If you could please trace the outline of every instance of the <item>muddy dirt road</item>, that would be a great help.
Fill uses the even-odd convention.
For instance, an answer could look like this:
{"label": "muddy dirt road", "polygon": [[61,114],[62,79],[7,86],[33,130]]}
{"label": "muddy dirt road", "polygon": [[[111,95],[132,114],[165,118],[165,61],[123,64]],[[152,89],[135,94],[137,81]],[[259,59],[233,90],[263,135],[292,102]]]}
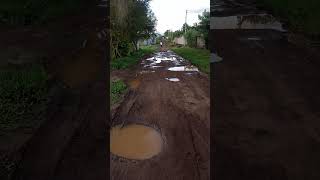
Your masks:
{"label": "muddy dirt road", "polygon": [[[107,95],[106,91],[107,87],[108,76],[106,69],[108,68],[106,58],[108,55],[105,48],[106,42],[106,9],[93,3],[81,16],[76,16],[66,17],[61,23],[60,21],[46,29],[51,34],[57,36],[55,44],[62,44],[69,47],[66,51],[52,47],[48,47],[48,51],[56,52],[48,56],[47,69],[48,73],[51,77],[50,84],[55,90],[51,101],[48,108],[47,118],[39,128],[17,153],[18,159],[17,167],[14,172],[12,179],[22,179],[26,180],[43,179],[75,179],[79,180],[84,179],[89,179],[104,180],[108,178],[108,174],[106,161],[108,158],[108,150],[106,144],[108,140],[107,131],[107,112],[108,104],[106,100]],[[65,34],[80,36],[84,40],[79,42],[74,36],[69,37]],[[47,43],[48,39],[45,36],[41,42]],[[70,45],[68,41],[74,42]],[[74,44],[78,46],[70,46]]]}
{"label": "muddy dirt road", "polygon": [[211,49],[224,59],[217,63],[212,63],[214,96],[212,97],[213,105],[213,133],[212,138],[213,142],[213,178],[218,179],[239,179],[261,180],[268,179],[311,180],[320,179],[319,163],[320,159],[320,116],[318,108],[320,104],[320,91],[319,54],[309,48],[304,48],[292,43],[286,32],[282,31],[281,23],[253,7],[233,1],[220,0],[215,2],[211,12]]}
{"label": "muddy dirt road", "polygon": [[170,51],[162,51],[154,54],[148,58],[142,60],[140,65],[135,70],[136,76],[129,80],[130,89],[125,99],[115,114],[112,123],[114,127],[119,124],[126,127],[133,123],[142,124],[153,128],[159,132],[162,138],[163,142],[160,153],[146,160],[132,160],[118,156],[111,152],[110,170],[111,179],[117,180],[132,179],[158,180],[169,179],[199,179],[208,180],[210,159],[209,151],[210,147],[210,131],[209,109],[210,105],[209,96],[209,81],[208,76],[200,72],[194,67],[190,66],[189,62],[183,59]]}

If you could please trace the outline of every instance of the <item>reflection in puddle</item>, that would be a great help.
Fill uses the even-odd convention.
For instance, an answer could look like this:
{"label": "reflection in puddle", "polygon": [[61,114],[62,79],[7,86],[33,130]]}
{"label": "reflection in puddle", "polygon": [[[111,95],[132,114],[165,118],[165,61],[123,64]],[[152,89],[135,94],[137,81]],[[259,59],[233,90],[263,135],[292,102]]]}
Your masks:
{"label": "reflection in puddle", "polygon": [[176,67],[172,67],[167,70],[171,71],[198,71],[198,68],[197,68],[193,66],[180,66]]}
{"label": "reflection in puddle", "polygon": [[176,82],[181,81],[177,78],[164,78],[169,81]]}
{"label": "reflection in puddle", "polygon": [[159,52],[155,53],[153,57],[147,59],[145,60],[151,62],[150,64],[145,66],[146,67],[156,67],[154,66],[163,62],[171,62],[175,64],[175,65],[179,65],[180,63],[184,61],[182,58],[176,55],[171,51],[166,51],[168,52]]}
{"label": "reflection in puddle", "polygon": [[141,160],[148,159],[160,153],[163,144],[163,140],[161,136],[157,131],[152,128],[146,126],[134,124],[135,125],[129,125],[122,128],[118,126],[113,127],[110,132],[110,149],[113,154],[130,159]]}
{"label": "reflection in puddle", "polygon": [[254,14],[252,15],[241,15],[237,16],[217,17],[211,17],[210,22],[210,29],[271,29],[279,31],[285,31],[283,28],[282,24],[276,20],[273,16],[266,14]]}

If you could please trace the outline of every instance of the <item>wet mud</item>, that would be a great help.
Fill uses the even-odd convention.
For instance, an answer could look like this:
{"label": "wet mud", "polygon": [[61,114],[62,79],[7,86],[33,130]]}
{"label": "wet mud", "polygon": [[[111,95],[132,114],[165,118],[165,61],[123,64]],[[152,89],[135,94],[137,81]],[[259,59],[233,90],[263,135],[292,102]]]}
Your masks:
{"label": "wet mud", "polygon": [[289,42],[286,32],[282,30],[285,26],[278,23],[276,28],[267,21],[251,21],[251,25],[244,28],[234,28],[234,24],[239,22],[232,22],[232,26],[223,24],[222,17],[226,19],[225,23],[229,22],[228,17],[243,17],[248,15],[258,17],[265,12],[259,10],[252,5],[242,4],[237,1],[218,0],[213,3],[219,8],[211,14],[211,52],[220,56],[224,60],[211,63],[213,81],[212,86],[214,94],[211,98],[213,106],[213,127],[212,131],[213,153],[213,179],[239,179],[262,180],[266,179],[297,180],[302,179],[311,180],[320,179],[319,167],[316,162],[320,161],[319,151],[320,147],[319,129],[320,125],[320,115],[317,109],[320,105],[319,66],[319,53],[312,53],[304,48],[299,47]]}
{"label": "wet mud", "polygon": [[[60,21],[54,22],[45,26],[29,30],[44,34],[40,37],[30,37],[25,33],[20,32],[20,36],[5,40],[11,41],[10,45],[21,45],[23,49],[28,50],[28,45],[46,53],[46,58],[42,62],[45,66],[48,73],[50,85],[55,89],[52,99],[49,104],[47,118],[41,126],[33,133],[31,138],[23,144],[18,153],[19,157],[17,167],[12,175],[12,179],[22,179],[26,180],[43,179],[107,179],[108,175],[106,172],[107,147],[106,149],[107,134],[106,109],[108,105],[106,101],[106,91],[107,87],[106,83],[108,78],[106,71],[107,65],[105,59],[106,55],[105,48],[105,37],[102,36],[105,30],[105,10],[101,9],[94,2],[79,16],[69,16]],[[21,41],[24,43],[16,43]]]}
{"label": "wet mud", "polygon": [[[112,119],[111,126],[116,128],[119,123],[124,127],[133,124],[143,124],[156,130],[161,135],[163,142],[160,153],[148,159],[133,161],[127,158],[115,157],[111,154],[110,168],[111,179],[117,180],[154,179],[152,180],[175,179],[198,179],[209,180],[210,158],[210,118],[209,113],[210,109],[209,92],[209,81],[208,76],[198,71],[187,72],[185,71],[169,71],[168,69],[174,67],[189,67],[191,63],[170,51],[163,49],[147,58],[143,59],[139,65],[135,70],[136,77],[131,79],[139,79],[140,83],[138,88],[130,88],[128,93],[125,99],[116,111]],[[179,82],[173,82],[168,79],[175,80],[179,79]],[[152,66],[162,66],[157,68],[152,68]],[[133,145],[136,142],[132,141]]]}

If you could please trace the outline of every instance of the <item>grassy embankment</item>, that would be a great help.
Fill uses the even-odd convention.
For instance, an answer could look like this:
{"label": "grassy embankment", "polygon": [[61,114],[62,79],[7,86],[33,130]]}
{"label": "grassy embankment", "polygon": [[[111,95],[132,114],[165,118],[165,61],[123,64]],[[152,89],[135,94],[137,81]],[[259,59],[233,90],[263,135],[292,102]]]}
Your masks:
{"label": "grassy embankment", "polygon": [[292,30],[301,32],[306,34],[314,38],[320,39],[320,13],[319,9],[320,5],[320,0],[258,0],[260,7],[266,7],[274,12],[275,15],[282,17],[288,20],[289,25]]}
{"label": "grassy embankment", "polygon": [[44,118],[45,113],[47,106],[48,95],[47,84],[47,75],[44,70],[42,66],[36,65],[32,65],[32,66],[21,69],[12,68],[0,69],[0,114],[0,136],[2,132],[3,133],[20,128],[32,128],[38,125]]}
{"label": "grassy embankment", "polygon": [[134,52],[129,56],[118,58],[111,61],[111,70],[120,69],[126,69],[131,67],[137,64],[142,57],[148,54],[149,54],[153,53],[156,49],[156,46],[142,46],[141,49],[135,52]]}
{"label": "grassy embankment", "polygon": [[[111,70],[122,69],[127,69],[137,64],[142,57],[148,54],[155,52],[157,47],[155,46],[142,46],[140,50],[133,53],[130,56],[118,58],[111,61]],[[118,102],[120,101],[122,94],[123,94],[127,91],[127,87],[123,81],[122,80],[118,80],[114,82],[111,82],[110,85],[110,89],[111,105],[113,105]]]}
{"label": "grassy embankment", "polygon": [[174,47],[170,49],[174,50],[173,51],[182,57],[188,60],[194,65],[198,67],[202,72],[209,74],[210,72],[210,50],[192,48],[188,47],[184,47],[176,48],[178,47]]}

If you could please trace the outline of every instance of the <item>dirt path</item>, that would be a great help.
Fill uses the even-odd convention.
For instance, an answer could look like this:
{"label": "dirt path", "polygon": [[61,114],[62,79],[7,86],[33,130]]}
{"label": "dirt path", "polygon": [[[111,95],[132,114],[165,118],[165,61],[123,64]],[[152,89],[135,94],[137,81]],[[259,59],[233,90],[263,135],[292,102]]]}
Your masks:
{"label": "dirt path", "polygon": [[[190,64],[169,50],[155,53],[151,58],[143,59],[136,71],[137,76],[129,82],[130,86],[130,90],[125,100],[118,109],[112,122],[113,125],[122,124],[127,125],[131,123],[135,123],[144,124],[153,127],[159,131],[164,140],[164,146],[159,154],[148,160],[136,161],[123,158],[111,154],[111,179],[117,180],[132,179],[160,180],[167,179],[209,179],[209,172],[210,156],[209,154],[210,144],[209,99],[209,81],[208,76],[193,70],[189,72],[184,71],[178,72],[168,70],[168,68],[176,66],[185,66]],[[179,82],[172,82],[165,78],[178,78]]]}
{"label": "dirt path", "polygon": [[[302,179],[309,180],[320,179],[319,166],[320,157],[319,153],[320,149],[320,116],[318,108],[320,104],[320,91],[319,54],[314,54],[304,48],[289,43],[285,33],[268,29],[269,25],[267,23],[257,29],[252,28],[258,26],[246,26],[251,28],[243,29],[221,28],[216,30],[213,25],[211,32],[214,40],[211,47],[214,52],[218,52],[219,56],[223,57],[223,61],[212,64],[213,78],[213,89],[214,93],[213,102],[214,117],[213,126],[213,163],[214,169],[213,173],[215,179],[239,179],[262,180],[266,179],[297,180]],[[222,6],[216,17],[240,15],[231,10]],[[220,4],[225,1],[215,1]]]}
{"label": "dirt path", "polygon": [[[55,95],[50,105],[46,120],[27,143],[19,151],[20,160],[15,171],[12,179],[22,179],[26,180],[43,179],[75,179],[79,180],[84,179],[89,179],[104,180],[108,178],[106,158],[108,159],[108,150],[106,144],[108,140],[107,131],[107,112],[108,106],[106,89],[108,80],[106,55],[106,11],[105,7],[97,6],[93,4],[93,6],[88,7],[88,12],[83,12],[82,16],[68,17],[45,30],[58,37],[56,44],[62,44],[69,47],[64,51],[50,46],[49,50],[54,52],[49,58],[47,64],[47,69],[55,86],[57,86],[58,91]],[[82,41],[74,41],[76,36],[81,36]],[[71,36],[65,41],[62,40],[67,37],[65,33]],[[72,46],[68,43],[69,41],[73,41]],[[68,28],[68,24],[75,28]],[[45,42],[49,39],[43,38]]]}

